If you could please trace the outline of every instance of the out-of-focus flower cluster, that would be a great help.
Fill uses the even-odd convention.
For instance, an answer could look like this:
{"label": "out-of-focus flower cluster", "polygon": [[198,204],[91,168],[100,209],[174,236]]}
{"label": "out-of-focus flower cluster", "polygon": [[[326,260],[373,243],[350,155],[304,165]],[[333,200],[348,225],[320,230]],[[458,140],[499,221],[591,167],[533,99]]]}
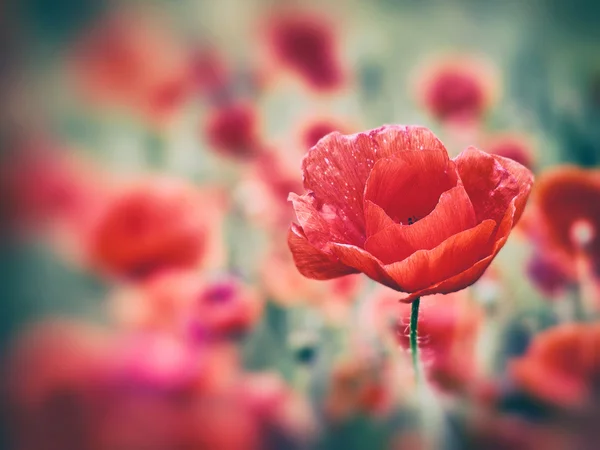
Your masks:
{"label": "out-of-focus flower cluster", "polygon": [[[597,100],[598,68],[572,64],[579,71],[566,80],[544,78],[526,63],[544,50],[531,50],[530,24],[520,28],[514,6],[500,6],[487,17],[470,2],[450,1],[448,17],[430,5],[285,4],[264,1],[54,4],[53,14],[29,3],[7,29],[7,70],[0,70],[2,162],[0,167],[1,285],[5,286],[0,313],[1,411],[9,447],[21,450],[596,449],[600,434],[600,138],[591,125],[600,112]],[[506,195],[502,211],[484,211],[505,228],[484,235],[485,251],[476,245],[456,254],[452,265],[404,264],[402,275],[408,275],[418,293],[446,292],[429,288],[444,277],[463,275],[478,259],[490,256],[460,288],[481,277],[470,289],[423,297],[417,322],[421,383],[412,371],[408,331],[411,309],[400,294],[344,267],[323,281],[305,278],[300,272],[319,278],[321,260],[310,253],[300,264],[288,248],[308,240],[303,229],[289,223],[311,219],[287,200],[313,188],[312,179],[331,169],[304,157],[311,148],[359,145],[355,134],[383,123],[418,123],[434,130],[452,157],[473,144],[484,163],[468,165],[468,193],[483,205],[490,197]],[[437,160],[433,154],[418,177],[405,180],[398,192],[380,189],[388,213],[410,203],[429,210],[449,188],[447,185],[431,198],[429,171]],[[290,199],[310,205],[327,224],[347,217],[318,204],[313,191]],[[448,203],[447,219],[454,211],[450,227],[465,232],[476,227]],[[375,247],[393,263],[416,253],[414,248],[402,257],[384,240]],[[490,38],[464,47],[466,29],[489,30]],[[371,163],[358,158],[344,162],[350,176]],[[573,79],[590,78],[582,93],[555,87],[570,86]],[[362,273],[397,288],[365,261]],[[494,174],[507,172],[510,195],[498,188]],[[531,180],[514,160],[536,174],[533,191],[525,208]],[[403,171],[380,166],[383,176],[397,179]],[[514,36],[504,47],[490,35]],[[350,153],[364,157],[371,148]]]}

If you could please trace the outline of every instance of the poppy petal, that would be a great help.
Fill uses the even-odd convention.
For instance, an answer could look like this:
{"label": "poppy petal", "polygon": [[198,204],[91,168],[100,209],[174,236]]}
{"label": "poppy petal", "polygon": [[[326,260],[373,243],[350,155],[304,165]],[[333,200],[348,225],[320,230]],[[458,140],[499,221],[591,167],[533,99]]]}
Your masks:
{"label": "poppy petal", "polygon": [[288,198],[292,203],[299,223],[311,244],[322,249],[330,242],[349,243],[353,242],[356,238],[356,231],[350,223],[332,206],[324,204],[319,207],[318,202],[314,195],[310,193],[300,196],[291,192]]}
{"label": "poppy petal", "polygon": [[338,132],[334,132],[321,139],[305,156],[302,163],[305,189],[314,192],[315,197],[321,202],[339,210],[355,230],[358,237],[352,244],[362,244],[364,236],[363,189],[372,166],[374,157],[373,149],[368,134],[343,135]]}
{"label": "poppy petal", "polygon": [[367,239],[371,236],[388,227],[396,224],[381,207],[366,199],[364,207],[365,211],[366,233]]}
{"label": "poppy petal", "polygon": [[381,231],[369,237],[365,243],[365,249],[387,264],[403,260],[419,250],[431,250],[453,235],[472,228],[476,225],[475,212],[466,191],[461,185],[442,193],[437,205],[431,214],[411,225],[392,224]]}
{"label": "poppy petal", "polygon": [[364,250],[356,246],[340,244],[331,244],[329,248],[334,255],[339,258],[340,262],[357,270],[365,274],[372,279],[389,287],[396,290],[400,290],[400,288],[390,276],[385,271],[383,263],[373,256]]}
{"label": "poppy petal", "polygon": [[411,293],[410,295],[404,298],[400,299],[400,301],[409,303],[418,297],[437,293],[445,294],[457,291],[465,288],[471,285],[478,280],[489,266],[494,258],[504,245],[508,237],[513,224],[513,219],[515,212],[515,205],[513,200],[509,207],[496,231],[489,254],[484,258],[478,261],[470,267],[462,272],[425,289]]}
{"label": "poppy petal", "polygon": [[445,147],[429,129],[417,126],[386,125],[367,133],[359,133],[352,135],[345,135],[335,132],[324,137],[307,153],[302,162],[304,189],[314,192],[315,197],[322,203],[329,205],[343,215],[352,226],[355,239],[351,244],[362,245],[365,238],[365,229],[363,203],[364,189],[374,164],[379,159],[397,155],[406,151],[437,150],[446,153]]}
{"label": "poppy petal", "polygon": [[406,151],[435,150],[439,150],[447,153],[446,149],[442,142],[429,129],[419,126],[386,125],[371,131],[370,135],[375,151],[377,159],[396,156]]}
{"label": "poppy petal", "polygon": [[309,278],[321,280],[326,280],[343,276],[348,274],[357,273],[358,271],[341,263],[331,256],[311,245],[301,227],[292,223],[288,233],[288,245],[292,253],[293,259],[296,266],[301,274]]}
{"label": "poppy petal", "polygon": [[520,217],[533,182],[533,175],[528,169],[513,161],[497,156],[490,155],[473,147],[469,147],[458,156],[455,160],[460,177],[473,204],[478,221],[492,219],[499,223],[509,204],[514,198],[518,198],[517,205],[517,217]]}
{"label": "poppy petal", "polygon": [[365,200],[371,201],[382,208],[393,221],[402,224],[409,224],[423,218],[433,211],[440,198],[441,194],[456,186],[458,178],[453,164],[444,150],[421,150],[419,151],[406,151],[392,158],[381,159],[376,162],[367,181],[365,189]]}
{"label": "poppy petal", "polygon": [[513,226],[518,222],[522,214],[530,194],[534,179],[532,172],[528,168],[512,159],[493,154],[494,159],[502,165],[512,176],[516,185],[520,187],[519,191],[516,197],[515,206],[515,214],[513,220]]}
{"label": "poppy petal", "polygon": [[486,253],[489,241],[496,227],[494,220],[487,219],[473,228],[461,232],[452,236],[433,249],[429,250],[419,250],[405,260],[386,265],[385,270],[394,281],[406,292],[416,292],[430,287],[440,280],[444,280],[466,270],[482,258]]}

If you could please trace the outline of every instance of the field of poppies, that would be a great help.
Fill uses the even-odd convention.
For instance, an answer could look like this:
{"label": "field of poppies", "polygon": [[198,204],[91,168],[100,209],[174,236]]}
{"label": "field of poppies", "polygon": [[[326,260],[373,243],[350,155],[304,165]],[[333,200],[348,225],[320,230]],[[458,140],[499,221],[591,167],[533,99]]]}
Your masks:
{"label": "field of poppies", "polygon": [[0,5],[0,190],[0,448],[20,450],[572,450],[600,449],[600,157],[600,6],[594,1],[531,0],[527,2],[350,0],[292,1],[260,0],[22,0]]}

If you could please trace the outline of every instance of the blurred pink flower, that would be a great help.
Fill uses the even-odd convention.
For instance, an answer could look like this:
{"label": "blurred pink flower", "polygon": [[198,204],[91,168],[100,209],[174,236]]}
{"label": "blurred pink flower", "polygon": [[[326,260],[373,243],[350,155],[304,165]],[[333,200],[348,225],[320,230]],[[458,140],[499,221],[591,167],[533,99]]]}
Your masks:
{"label": "blurred pink flower", "polygon": [[219,51],[215,48],[203,46],[192,52],[191,61],[191,69],[193,81],[200,92],[207,95],[214,95],[224,90],[231,82],[231,76],[230,69]]}
{"label": "blurred pink flower", "polygon": [[475,57],[467,55],[450,55],[436,59],[432,59],[415,73],[417,98],[421,106],[426,109],[428,113],[441,122],[470,125],[479,121],[493,104],[498,94],[498,82],[494,68],[488,63]]}
{"label": "blurred pink flower", "polygon": [[340,87],[345,81],[345,76],[340,59],[333,25],[323,16],[303,11],[291,10],[280,12],[272,16],[270,23],[266,25],[267,31],[267,44],[271,55],[279,65],[296,73],[311,87],[319,91],[329,91]]}
{"label": "blurred pink flower", "polygon": [[215,276],[203,275],[194,271],[171,271],[158,272],[143,283],[126,290],[115,297],[112,305],[114,314],[118,322],[129,329],[166,332],[190,342],[201,342],[238,336],[249,331],[258,320],[262,309],[262,301],[254,291],[239,280],[229,275]]}
{"label": "blurred pink flower", "polygon": [[243,102],[214,106],[203,125],[203,133],[210,148],[221,154],[229,157],[244,158],[250,157],[260,153],[262,144],[259,125],[259,119],[254,104]]}
{"label": "blurred pink flower", "polygon": [[311,429],[311,420],[307,405],[274,374],[247,374],[241,371],[238,350],[230,345],[212,345],[193,348],[168,335],[147,332],[118,334],[94,326],[63,321],[54,321],[37,325],[16,339],[9,356],[4,389],[7,396],[3,411],[8,414],[12,442],[21,450],[100,450],[123,449],[132,450],[193,448],[210,450],[271,449],[272,438],[285,436],[290,445],[306,439]]}

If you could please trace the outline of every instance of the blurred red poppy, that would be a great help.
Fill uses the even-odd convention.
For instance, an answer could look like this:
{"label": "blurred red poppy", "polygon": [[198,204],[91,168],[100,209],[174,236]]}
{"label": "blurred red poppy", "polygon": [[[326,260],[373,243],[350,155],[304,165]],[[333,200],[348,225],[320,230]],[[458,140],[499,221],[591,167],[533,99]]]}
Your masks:
{"label": "blurred red poppy", "polygon": [[210,111],[203,128],[203,132],[210,147],[221,154],[232,157],[244,158],[254,155],[260,151],[261,143],[261,138],[259,128],[259,122],[256,110],[252,104],[242,102],[219,106]]}
{"label": "blurred red poppy", "polygon": [[102,183],[104,174],[73,153],[68,154],[66,150],[57,151],[56,144],[47,142],[32,142],[24,145],[18,154],[5,160],[0,172],[0,182],[6,201],[3,205],[3,218],[14,224],[37,227],[41,225],[63,225],[72,233],[81,234],[90,223],[107,195],[106,185]]}
{"label": "blurred red poppy", "polygon": [[141,284],[116,296],[113,303],[113,310],[118,321],[126,327],[131,329],[169,332],[190,342],[211,340],[237,336],[248,331],[260,317],[262,303],[254,291],[232,276],[211,277],[192,271],[164,271],[153,276]]}
{"label": "blurred red poppy", "polygon": [[[471,301],[462,291],[447,296],[437,295],[430,296],[421,307],[418,321],[419,338],[418,342],[420,358],[427,376],[440,389],[451,391],[461,390],[477,378],[475,354],[476,339],[483,319],[483,312],[480,306]],[[397,295],[394,291],[380,286],[369,299],[364,316],[368,327],[380,333],[380,339],[385,340],[391,338],[404,349],[409,349],[409,323],[411,311],[410,305],[398,302]]]}
{"label": "blurred red poppy", "polygon": [[345,78],[339,57],[333,27],[324,17],[300,11],[287,11],[273,17],[268,27],[268,45],[274,59],[283,66],[295,72],[302,77],[307,84],[318,90],[331,90],[340,87],[343,83]]}
{"label": "blurred red poppy", "polygon": [[[461,294],[456,293],[446,297],[440,295],[429,297],[420,311],[418,321],[420,358],[429,377],[436,385],[442,389],[454,391],[464,389],[477,378],[475,348],[477,341],[477,337],[483,318],[483,312],[479,306]],[[397,332],[398,341],[403,348],[408,349],[409,345],[408,327],[411,312],[409,305],[400,303],[398,307],[399,313],[399,328]]]}
{"label": "blurred red poppy", "polygon": [[371,131],[348,136],[333,132],[312,148],[303,160],[304,187],[309,191],[303,195],[289,194],[300,225],[292,224],[288,237],[288,243],[299,271],[308,278],[327,279],[361,271],[375,280],[396,290],[409,293],[403,300],[409,302],[422,295],[453,292],[469,286],[479,278],[505,243],[512,228],[521,216],[533,182],[533,176],[529,170],[514,161],[485,153],[471,147],[451,161],[443,144],[427,128],[408,126],[385,126]]}
{"label": "blurred red poppy", "polygon": [[547,330],[537,335],[524,356],[511,362],[510,371],[512,377],[519,387],[539,399],[561,406],[581,406],[593,398],[592,395],[600,390],[600,324],[565,324]]}
{"label": "blurred red poppy", "polygon": [[376,363],[358,358],[351,360],[342,360],[334,366],[327,395],[325,399],[324,407],[327,417],[333,421],[342,421],[360,414],[380,414],[388,411],[392,404],[394,393],[390,368],[384,363]]}
{"label": "blurred red poppy", "polygon": [[417,93],[419,103],[434,117],[442,122],[463,123],[473,123],[480,119],[489,108],[495,99],[497,87],[496,76],[490,65],[479,59],[464,55],[454,55],[433,61],[417,72]]}
{"label": "blurred red poppy", "polygon": [[184,49],[169,32],[165,24],[148,14],[131,11],[121,11],[102,18],[80,38],[72,55],[74,72],[82,92],[95,101],[107,104],[124,106],[142,114],[154,121],[160,122],[167,118],[183,103],[192,86],[192,79]]}
{"label": "blurred red poppy", "polygon": [[172,268],[191,267],[198,265],[204,257],[207,246],[206,240],[210,222],[209,217],[211,212],[203,209],[203,201],[201,193],[192,186],[178,180],[162,179],[150,179],[121,189],[102,211],[92,230],[88,247],[90,261],[100,269],[114,275],[134,278],[145,277],[162,269]]}
{"label": "blurred red poppy", "polygon": [[[600,269],[600,199],[600,170],[592,170],[566,166],[544,172],[541,176],[532,197],[532,208],[530,222],[530,228],[541,250],[547,247],[547,251],[558,252],[565,265],[570,265],[576,256],[583,252],[590,258],[596,269]],[[584,235],[580,235],[582,230]]]}

